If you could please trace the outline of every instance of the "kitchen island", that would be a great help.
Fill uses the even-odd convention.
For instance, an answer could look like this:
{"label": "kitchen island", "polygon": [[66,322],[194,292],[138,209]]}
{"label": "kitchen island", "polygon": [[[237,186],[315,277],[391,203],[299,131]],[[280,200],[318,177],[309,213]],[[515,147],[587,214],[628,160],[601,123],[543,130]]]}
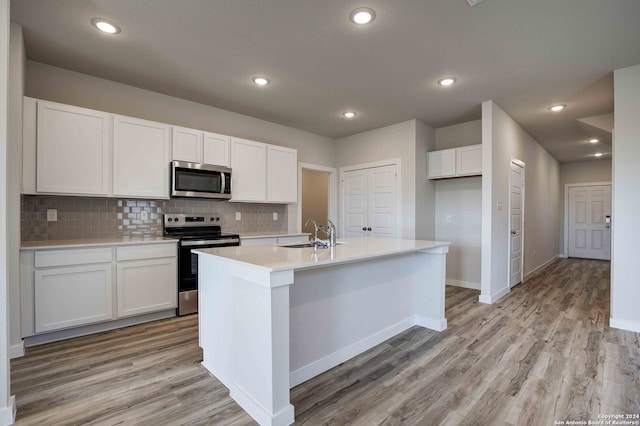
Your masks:
{"label": "kitchen island", "polygon": [[344,239],[341,244],[331,248],[291,248],[274,245],[228,247],[193,251],[199,255],[199,338],[203,353],[203,366],[229,388],[231,397],[261,425],[288,425],[294,422],[294,408],[289,399],[289,389],[355,356],[415,325],[441,331],[447,327],[444,312],[446,259],[449,243],[443,242],[365,237]]}

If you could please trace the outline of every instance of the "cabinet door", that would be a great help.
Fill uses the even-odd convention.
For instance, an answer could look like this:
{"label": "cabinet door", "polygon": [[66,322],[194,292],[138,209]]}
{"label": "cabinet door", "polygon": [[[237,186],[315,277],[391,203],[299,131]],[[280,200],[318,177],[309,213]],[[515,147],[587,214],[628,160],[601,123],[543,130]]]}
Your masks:
{"label": "cabinet door", "polygon": [[178,127],[172,127],[172,160],[201,163],[202,161],[202,132],[197,130]]}
{"label": "cabinet door", "polygon": [[204,132],[203,149],[203,157],[202,164],[219,165],[229,167],[230,161],[229,162],[230,152],[230,141],[228,136]]}
{"label": "cabinet door", "polygon": [[125,317],[169,309],[177,307],[177,271],[175,258],[161,258],[132,261],[118,262],[117,267],[117,317]]}
{"label": "cabinet door", "polygon": [[36,270],[34,274],[35,323],[35,333],[45,332],[113,319],[112,308],[112,265],[108,264],[85,265],[73,267],[49,268]]}
{"label": "cabinet door", "polygon": [[456,172],[456,149],[447,149],[445,150],[434,151],[428,153],[428,161],[427,170],[429,179],[455,176]]}
{"label": "cabinet door", "polygon": [[170,157],[169,126],[159,123],[120,116],[115,116],[114,121],[113,179],[113,195],[118,196],[127,196],[169,199],[169,162]]}
{"label": "cabinet door", "polygon": [[297,150],[272,145],[268,145],[267,152],[267,189],[268,187],[267,201],[281,203],[297,203]]}
{"label": "cabinet door", "polygon": [[456,175],[459,176],[482,175],[482,145],[472,145],[470,146],[456,148]]}
{"label": "cabinet door", "polygon": [[266,202],[266,145],[261,143],[242,139],[231,138],[231,145],[232,190],[232,197],[231,201],[256,202]]}
{"label": "cabinet door", "polygon": [[109,173],[110,169],[109,158],[110,147],[109,128],[109,114],[103,112],[43,101],[38,101],[37,114],[37,167],[36,188],[38,193],[53,193],[83,195],[100,195],[105,196],[109,194]]}

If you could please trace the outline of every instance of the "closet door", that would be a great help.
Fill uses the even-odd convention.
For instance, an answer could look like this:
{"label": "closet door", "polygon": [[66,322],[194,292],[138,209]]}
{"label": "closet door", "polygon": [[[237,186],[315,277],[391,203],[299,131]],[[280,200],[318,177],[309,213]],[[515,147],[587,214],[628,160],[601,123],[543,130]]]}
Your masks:
{"label": "closet door", "polygon": [[396,210],[397,182],[396,165],[391,165],[372,168],[362,169],[345,172],[343,176],[344,194],[344,213],[345,233],[347,237],[365,236],[386,237],[396,237],[396,230],[397,214]]}

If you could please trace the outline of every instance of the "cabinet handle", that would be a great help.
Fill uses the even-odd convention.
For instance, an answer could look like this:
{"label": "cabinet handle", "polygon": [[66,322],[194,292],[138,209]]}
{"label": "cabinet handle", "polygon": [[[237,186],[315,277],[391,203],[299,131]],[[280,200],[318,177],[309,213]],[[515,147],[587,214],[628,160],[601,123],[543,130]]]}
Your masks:
{"label": "cabinet handle", "polygon": [[366,227],[363,227],[362,230],[365,231],[367,230]]}
{"label": "cabinet handle", "polygon": [[373,228],[369,227],[368,226],[367,231],[371,231],[372,229]]}

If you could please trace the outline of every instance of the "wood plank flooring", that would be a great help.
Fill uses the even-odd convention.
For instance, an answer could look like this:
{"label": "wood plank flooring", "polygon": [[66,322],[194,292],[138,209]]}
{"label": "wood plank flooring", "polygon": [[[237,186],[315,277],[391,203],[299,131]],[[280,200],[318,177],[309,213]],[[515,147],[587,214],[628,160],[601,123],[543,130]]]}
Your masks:
{"label": "wood plank flooring", "polygon": [[[298,425],[553,425],[555,421],[598,420],[598,414],[640,414],[640,334],[609,328],[609,262],[561,258],[535,278],[514,288],[511,293],[492,306],[478,303],[478,291],[447,287],[446,312],[449,328],[441,333],[414,327],[357,357],[292,389],[291,397]],[[24,358],[12,360],[12,393],[16,395],[19,425],[250,425],[255,423],[228,397],[228,391],[199,364],[202,355],[197,342],[197,316],[176,318],[27,349]]]}

